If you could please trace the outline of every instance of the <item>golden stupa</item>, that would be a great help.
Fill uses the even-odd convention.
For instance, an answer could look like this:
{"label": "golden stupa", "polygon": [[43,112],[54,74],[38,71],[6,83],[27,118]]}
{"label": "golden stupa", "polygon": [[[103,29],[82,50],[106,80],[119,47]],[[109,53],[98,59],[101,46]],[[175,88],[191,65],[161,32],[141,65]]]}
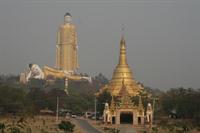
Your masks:
{"label": "golden stupa", "polygon": [[120,94],[119,95],[122,85],[122,83],[124,83],[130,96],[135,96],[139,94],[143,89],[142,85],[137,82],[134,80],[132,72],[127,62],[126,51],[126,46],[124,37],[122,36],[120,44],[120,51],[119,62],[114,71],[113,74],[112,78],[108,84],[101,88],[99,93],[97,95],[100,93],[104,92],[102,91],[107,91],[111,93],[111,95],[115,96],[119,96]]}

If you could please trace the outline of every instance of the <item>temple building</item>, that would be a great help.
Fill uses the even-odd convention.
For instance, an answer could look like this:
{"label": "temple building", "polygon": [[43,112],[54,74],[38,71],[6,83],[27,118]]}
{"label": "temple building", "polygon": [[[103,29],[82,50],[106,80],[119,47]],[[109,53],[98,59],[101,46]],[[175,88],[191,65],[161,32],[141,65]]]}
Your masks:
{"label": "temple building", "polygon": [[[104,123],[111,124],[118,124],[116,125],[122,124],[143,125],[144,125],[146,121],[147,123],[151,123],[153,119],[153,110],[150,103],[149,103],[147,108],[144,107],[142,101],[142,97],[141,99],[140,93],[144,92],[144,89],[142,85],[137,82],[133,79],[132,72],[129,66],[128,66],[126,54],[126,46],[125,41],[123,36],[122,36],[120,44],[120,51],[119,62],[117,66],[114,71],[111,81],[106,85],[100,89],[100,90],[96,95],[97,97],[105,91],[109,92],[110,93],[112,97],[111,104],[105,103],[105,105],[103,113],[103,117]],[[132,101],[132,97],[133,97],[135,96],[139,97],[139,101],[137,104]]]}
{"label": "temple building", "polygon": [[122,85],[119,95],[118,96],[119,100],[118,104],[114,99],[112,95],[112,99],[110,107],[108,103],[105,104],[105,108],[103,113],[104,123],[117,124],[128,124],[139,125],[143,125],[144,123],[145,115],[145,111],[142,102],[141,97],[139,97],[139,104],[137,105],[132,102],[131,97],[130,97],[126,87],[123,80]]}

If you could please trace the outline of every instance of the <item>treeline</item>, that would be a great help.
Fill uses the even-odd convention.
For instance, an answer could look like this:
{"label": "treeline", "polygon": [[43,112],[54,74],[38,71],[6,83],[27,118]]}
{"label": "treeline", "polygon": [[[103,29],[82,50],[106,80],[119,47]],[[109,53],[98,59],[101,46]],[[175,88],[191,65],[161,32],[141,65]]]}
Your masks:
{"label": "treeline", "polygon": [[163,93],[159,96],[159,105],[160,112],[162,112],[168,115],[170,115],[175,118],[189,119],[193,119],[200,123],[200,89],[194,89],[190,88],[186,89],[181,87],[182,88],[173,88]]}
{"label": "treeline", "polygon": [[[38,114],[39,110],[47,108],[54,111],[56,110],[56,104],[57,96],[59,99],[59,108],[67,109],[77,113],[80,113],[86,111],[94,111],[94,95],[98,90],[102,86],[108,83],[108,79],[102,74],[93,77],[93,83],[69,81],[68,93],[65,92],[63,88],[56,85],[47,86],[42,84],[43,87],[31,86],[24,86],[19,84],[18,76],[4,77],[6,76],[0,76],[0,113],[18,112],[27,113]],[[146,86],[145,91],[148,92],[146,95],[141,95],[145,106],[149,102],[153,103],[153,100],[155,100],[155,117],[159,118],[162,117],[172,117],[178,119],[190,119],[196,122],[196,123],[200,123],[200,99],[199,101],[200,93],[200,89],[184,88],[173,88],[166,91],[162,91],[158,89],[152,89]],[[97,108],[99,112],[102,112],[105,102],[109,102],[111,100],[111,96],[105,93],[97,99]],[[62,84],[61,81],[58,81],[59,84]]]}
{"label": "treeline", "polygon": [[79,113],[87,111],[94,111],[94,93],[97,92],[100,85],[104,85],[108,80],[101,74],[100,74],[91,79],[94,81],[91,83],[84,81],[76,82],[78,81],[69,81],[69,86],[66,93],[64,85],[64,80],[57,79],[55,83],[51,84],[47,84],[44,80],[32,80],[26,85],[21,85],[19,82],[19,77],[14,75],[8,76],[0,75],[0,114],[11,113],[17,114],[24,114],[31,115],[38,114],[41,109],[47,109],[51,110],[55,112],[56,108],[57,96],[59,99],[59,109],[66,109],[78,114]]}

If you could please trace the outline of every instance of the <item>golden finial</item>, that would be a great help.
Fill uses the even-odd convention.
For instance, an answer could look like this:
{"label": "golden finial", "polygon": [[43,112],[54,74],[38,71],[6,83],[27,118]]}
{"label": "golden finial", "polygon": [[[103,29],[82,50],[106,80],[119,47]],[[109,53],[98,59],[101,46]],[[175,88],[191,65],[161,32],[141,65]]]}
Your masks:
{"label": "golden finial", "polygon": [[124,35],[123,31],[124,33],[124,28],[122,28],[122,35],[120,43],[120,52],[119,65],[127,65],[126,52],[126,47],[125,42]]}
{"label": "golden finial", "polygon": [[125,29],[124,24],[122,24],[121,33],[121,40],[120,44],[122,45],[123,43],[125,46],[125,41],[124,37],[125,33]]}

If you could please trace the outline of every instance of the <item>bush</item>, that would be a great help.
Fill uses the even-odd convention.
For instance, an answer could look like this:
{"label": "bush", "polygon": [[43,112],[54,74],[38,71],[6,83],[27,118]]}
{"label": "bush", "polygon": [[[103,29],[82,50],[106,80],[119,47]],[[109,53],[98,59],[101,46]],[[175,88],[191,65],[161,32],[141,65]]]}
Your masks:
{"label": "bush", "polygon": [[58,124],[59,129],[64,131],[65,133],[69,132],[73,132],[74,130],[75,125],[68,121],[62,121],[62,122]]}
{"label": "bush", "polygon": [[5,127],[5,124],[4,123],[0,123],[0,129],[1,133],[2,133],[6,132],[4,131]]}
{"label": "bush", "polygon": [[158,129],[155,127],[152,128],[152,133],[158,133]]}

